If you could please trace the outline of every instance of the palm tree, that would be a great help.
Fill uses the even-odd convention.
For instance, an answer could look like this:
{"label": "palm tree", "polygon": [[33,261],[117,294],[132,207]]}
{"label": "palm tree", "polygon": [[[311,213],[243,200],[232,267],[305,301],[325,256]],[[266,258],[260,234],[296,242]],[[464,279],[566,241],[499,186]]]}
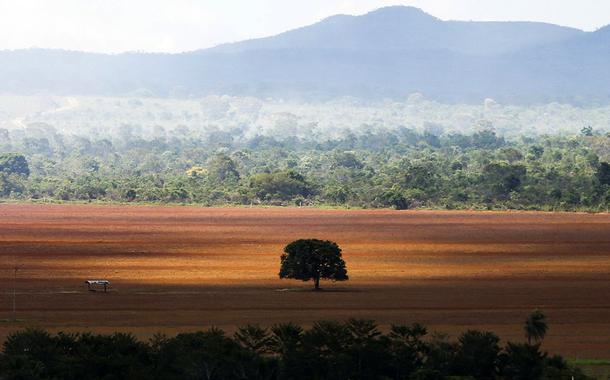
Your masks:
{"label": "palm tree", "polygon": [[290,322],[276,325],[271,328],[272,333],[270,345],[273,352],[283,356],[289,355],[295,351],[300,344],[303,336],[303,328]]}
{"label": "palm tree", "polygon": [[546,322],[546,316],[540,309],[535,309],[528,317],[525,322],[524,329],[527,340],[529,345],[531,345],[533,341],[537,343],[541,343],[544,338],[548,329],[548,326]]}
{"label": "palm tree", "polygon": [[267,329],[256,325],[250,325],[250,324],[243,327],[240,327],[234,335],[234,340],[238,342],[243,347],[251,351],[262,355],[267,353],[272,342],[272,339]]}

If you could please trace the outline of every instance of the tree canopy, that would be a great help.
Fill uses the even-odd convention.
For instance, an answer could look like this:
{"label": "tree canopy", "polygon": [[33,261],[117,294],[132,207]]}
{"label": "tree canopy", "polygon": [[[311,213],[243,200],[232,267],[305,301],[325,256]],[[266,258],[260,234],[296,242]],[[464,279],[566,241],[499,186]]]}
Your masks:
{"label": "tree canopy", "polygon": [[289,244],[285,247],[284,252],[281,256],[281,266],[279,276],[281,278],[287,278],[305,281],[313,280],[315,290],[320,289],[319,283],[321,279],[328,279],[334,281],[343,281],[348,280],[346,265],[342,257],[341,250],[338,245],[334,242],[326,240],[310,239],[300,239]]}
{"label": "tree canopy", "polygon": [[583,136],[579,135],[525,137],[509,139],[500,136],[490,127],[472,134],[436,131],[431,127],[423,133],[411,128],[401,127],[395,130],[373,129],[355,133],[342,133],[332,137],[316,136],[299,137],[288,135],[245,136],[242,130],[235,130],[234,138],[219,142],[220,134],[184,127],[158,131],[162,136],[150,135],[136,126],[126,125],[117,132],[118,137],[61,134],[50,127],[30,129],[24,134],[14,130],[8,132],[8,139],[0,139],[0,198],[25,200],[92,201],[149,203],[187,203],[207,206],[226,205],[314,205],[365,208],[391,207],[397,209],[425,208],[458,209],[607,211],[610,204],[610,135]]}
{"label": "tree canopy", "polygon": [[268,200],[272,199],[289,200],[297,196],[307,197],[312,191],[302,175],[292,170],[288,170],[269,173],[263,173],[253,176],[251,180],[251,187],[259,200]]}
{"label": "tree canopy", "polygon": [[25,176],[29,176],[30,172],[29,166],[27,161],[24,155],[15,153],[8,153],[4,154],[0,154],[0,171],[9,174],[15,174]]}
{"label": "tree canopy", "polygon": [[253,380],[366,379],[371,380],[464,379],[487,380],[538,380],[563,379],[586,380],[590,379],[560,356],[549,356],[536,344],[513,342],[502,343],[494,332],[470,330],[465,332],[454,341],[439,335],[428,336],[427,328],[416,323],[405,325],[391,325],[389,333],[384,333],[373,320],[350,319],[345,322],[331,321],[317,321],[308,330],[291,323],[282,323],[266,328],[255,325],[242,326],[231,336],[216,328],[194,332],[182,333],[172,337],[159,334],[146,342],[140,341],[130,334],[122,333],[103,335],[88,333],[63,333],[51,334],[43,330],[33,329],[10,333],[0,351],[0,379],[64,379],[68,380],[93,379],[133,379],[194,380],[198,379]]}
{"label": "tree canopy", "polygon": [[532,341],[536,343],[540,343],[544,338],[548,329],[548,326],[546,322],[546,315],[540,310],[536,309],[529,315],[525,322],[524,329],[528,344],[532,344]]}

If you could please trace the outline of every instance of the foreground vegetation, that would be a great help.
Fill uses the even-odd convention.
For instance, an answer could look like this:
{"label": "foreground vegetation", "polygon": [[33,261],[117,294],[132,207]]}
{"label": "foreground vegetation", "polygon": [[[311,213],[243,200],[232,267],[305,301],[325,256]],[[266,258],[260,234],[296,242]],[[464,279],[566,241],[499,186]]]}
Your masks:
{"label": "foreground vegetation", "polygon": [[298,138],[293,136],[251,137],[241,136],[239,130],[201,132],[185,127],[147,138],[128,126],[115,138],[93,138],[59,133],[48,125],[30,126],[27,133],[0,131],[0,198],[26,200],[145,202],[221,205],[225,204],[324,205],[356,207],[435,208],[529,209],[606,211],[610,204],[610,137],[586,128],[578,135],[565,137],[549,136],[506,140],[487,127],[472,134],[420,132],[406,128],[350,134],[336,139]]}
{"label": "foreground vegetation", "polygon": [[60,333],[53,335],[41,330],[28,330],[11,334],[4,345],[0,360],[0,379],[276,379],[440,379],[509,379],[513,380],[562,379],[588,379],[577,369],[572,367],[560,356],[550,356],[541,350],[541,342],[546,331],[544,315],[536,310],[528,319],[524,328],[528,343],[507,343],[501,346],[499,337],[491,332],[468,330],[454,342],[441,335],[429,335],[425,327],[418,324],[392,326],[388,333],[382,333],[373,321],[352,319],[344,323],[329,321],[316,322],[309,330],[291,323],[276,325],[269,329],[251,325],[239,328],[233,336],[228,336],[221,330],[214,328],[205,331],[180,334],[174,337],[158,335],[146,342],[139,341],[129,334],[117,333],[111,335],[77,334]]}

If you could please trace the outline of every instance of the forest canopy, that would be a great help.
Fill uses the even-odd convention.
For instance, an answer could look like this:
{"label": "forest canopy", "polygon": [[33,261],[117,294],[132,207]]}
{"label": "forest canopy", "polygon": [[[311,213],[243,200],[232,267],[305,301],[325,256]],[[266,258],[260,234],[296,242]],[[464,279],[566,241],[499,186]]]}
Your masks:
{"label": "forest canopy", "polygon": [[282,323],[267,328],[256,325],[241,326],[232,336],[217,328],[188,333],[181,333],[173,337],[158,334],[145,343],[126,333],[103,335],[88,333],[60,333],[53,335],[43,330],[32,329],[11,333],[0,352],[0,379],[108,379],[112,378],[149,379],[375,379],[412,379],[543,380],[562,379],[591,380],[559,355],[550,355],[541,348],[541,343],[501,342],[499,336],[489,331],[467,330],[455,340],[441,334],[430,334],[422,324],[392,325],[386,333],[373,320],[351,319],[343,323],[335,321],[317,321],[308,329],[292,323]]}
{"label": "forest canopy", "polygon": [[318,140],[287,136],[222,139],[216,134],[203,133],[184,127],[181,134],[169,133],[164,136],[147,137],[136,134],[119,138],[97,138],[59,133],[51,128],[30,129],[25,135],[11,130],[0,144],[0,195],[5,199],[28,200],[187,203],[206,205],[240,204],[299,205],[324,205],[371,208],[390,207],[399,209],[420,208],[447,208],[578,210],[605,211],[610,205],[610,141],[609,135],[581,133],[569,136],[543,136],[506,139],[489,128],[471,134],[419,132],[408,128],[347,135],[339,138]]}
{"label": "forest canopy", "polygon": [[303,205],[375,208],[509,209],[606,211],[610,205],[610,188],[610,107],[585,108],[556,104],[526,107],[501,105],[488,98],[482,105],[447,105],[426,100],[422,94],[415,94],[404,101],[365,102],[351,97],[319,103],[309,103],[244,97],[210,96],[200,99],[56,97],[0,97],[6,109],[0,115],[0,198],[7,200],[161,203],[179,203],[205,205]]}

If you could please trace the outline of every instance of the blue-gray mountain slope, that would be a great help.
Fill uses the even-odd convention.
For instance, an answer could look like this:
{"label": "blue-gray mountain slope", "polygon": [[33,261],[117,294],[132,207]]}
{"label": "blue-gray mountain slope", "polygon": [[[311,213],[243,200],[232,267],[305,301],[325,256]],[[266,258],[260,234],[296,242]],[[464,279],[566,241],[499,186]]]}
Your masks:
{"label": "blue-gray mountain slope", "polygon": [[443,21],[411,7],[388,7],[360,16],[333,16],[313,25],[293,30],[271,37],[240,42],[182,54],[148,54],[134,53],[110,55],[35,49],[0,52],[0,92],[32,93],[37,92],[116,95],[137,92],[152,93],[161,96],[219,94],[322,98],[346,95],[366,97],[404,97],[413,92],[420,92],[433,99],[452,102],[478,102],[487,97],[510,103],[561,101],[581,103],[610,101],[610,27],[590,32],[548,24],[527,22],[477,22]]}

